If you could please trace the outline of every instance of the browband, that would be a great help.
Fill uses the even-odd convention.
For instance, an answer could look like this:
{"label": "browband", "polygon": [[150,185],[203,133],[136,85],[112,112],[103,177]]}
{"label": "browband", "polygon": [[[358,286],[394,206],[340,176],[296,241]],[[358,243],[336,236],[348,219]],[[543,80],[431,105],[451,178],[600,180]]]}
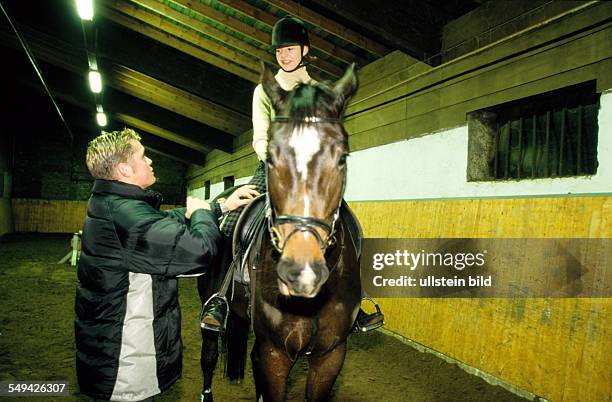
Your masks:
{"label": "browband", "polygon": [[309,116],[300,119],[287,116],[276,116],[271,120],[274,122],[281,122],[285,123],[289,122],[304,123],[333,123],[342,124],[343,121],[342,118],[330,117],[325,117]]}

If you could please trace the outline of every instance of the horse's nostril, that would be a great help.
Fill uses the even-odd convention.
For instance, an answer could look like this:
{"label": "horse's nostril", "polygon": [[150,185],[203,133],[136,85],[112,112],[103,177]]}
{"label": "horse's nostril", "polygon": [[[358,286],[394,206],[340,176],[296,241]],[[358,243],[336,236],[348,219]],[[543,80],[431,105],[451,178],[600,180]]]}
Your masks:
{"label": "horse's nostril", "polygon": [[277,266],[277,272],[279,277],[287,284],[291,284],[297,281],[300,275],[300,270],[295,261],[291,260],[282,259]]}
{"label": "horse's nostril", "polygon": [[277,273],[280,280],[287,287],[287,291],[293,295],[307,297],[312,297],[317,294],[321,286],[327,279],[329,275],[327,268],[324,263],[310,262],[300,264],[291,259],[281,259],[277,266]]}
{"label": "horse's nostril", "polygon": [[299,271],[288,271],[285,278],[291,282],[295,282],[298,280],[300,273],[299,275]]}

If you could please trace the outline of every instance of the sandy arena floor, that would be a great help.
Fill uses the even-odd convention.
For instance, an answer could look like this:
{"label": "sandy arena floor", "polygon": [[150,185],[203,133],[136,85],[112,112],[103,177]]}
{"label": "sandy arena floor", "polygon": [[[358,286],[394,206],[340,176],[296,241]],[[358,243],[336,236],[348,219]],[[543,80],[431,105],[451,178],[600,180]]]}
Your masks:
{"label": "sandy arena floor", "polygon": [[[71,401],[90,400],[78,392],[74,362],[74,338],[73,325],[76,272],[70,265],[56,265],[57,261],[69,251],[70,235],[10,235],[0,239],[0,362],[0,380],[67,380],[70,384],[70,397],[45,398],[48,400]],[[454,401],[524,401],[500,387],[495,387],[430,354],[421,353],[394,338],[375,331],[367,334],[355,335],[350,338],[348,355],[342,372],[335,386],[333,401]],[[180,289],[180,301],[183,312],[184,367],[182,379],[167,392],[156,398],[156,401],[198,401],[201,388],[201,375],[199,363],[200,339],[197,317],[199,310],[199,301],[194,279],[182,279]],[[254,385],[249,371],[243,384],[229,385],[218,375],[215,381],[214,392],[216,402],[254,400]],[[302,401],[304,393],[306,362],[301,360],[291,374],[288,401]],[[29,398],[38,402],[44,398]]]}

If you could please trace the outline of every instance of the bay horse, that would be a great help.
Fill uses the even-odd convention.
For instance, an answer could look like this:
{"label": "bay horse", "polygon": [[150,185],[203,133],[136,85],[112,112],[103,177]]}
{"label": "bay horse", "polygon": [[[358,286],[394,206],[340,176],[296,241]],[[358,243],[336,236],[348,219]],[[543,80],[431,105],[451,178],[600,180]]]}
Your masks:
{"label": "bay horse", "polygon": [[[262,85],[276,113],[271,125],[268,149],[265,221],[250,250],[244,257],[250,279],[250,290],[236,291],[226,332],[228,354],[246,354],[245,304],[249,304],[255,342],[251,357],[258,401],[284,401],[286,396],[286,381],[291,369],[300,356],[306,356],[309,364],[306,392],[306,401],[327,401],[344,362],[347,339],[360,306],[361,290],[359,267],[359,234],[358,224],[343,200],[347,172],[348,136],[342,124],[342,118],[347,104],[357,89],[355,66],[350,65],[340,80],[333,84],[300,85],[290,92],[284,91],[277,83],[271,71],[263,66]],[[209,390],[215,361],[203,349],[204,390]],[[237,379],[234,366],[241,366],[237,371],[244,373],[244,359],[228,356],[226,368],[230,378]],[[211,342],[214,335],[203,333],[204,344],[215,347]],[[212,400],[212,393],[203,394],[203,400]],[[237,343],[233,338],[242,338]]]}

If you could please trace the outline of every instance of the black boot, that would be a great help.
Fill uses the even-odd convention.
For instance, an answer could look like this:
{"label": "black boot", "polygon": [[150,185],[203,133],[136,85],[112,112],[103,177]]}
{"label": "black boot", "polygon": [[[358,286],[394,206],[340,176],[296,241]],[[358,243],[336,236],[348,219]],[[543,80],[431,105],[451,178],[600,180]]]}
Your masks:
{"label": "black boot", "polygon": [[378,305],[375,303],[376,312],[369,314],[360,308],[354,324],[352,330],[354,332],[366,332],[382,327],[384,324],[384,316],[381,311]]}
{"label": "black boot", "polygon": [[226,320],[227,320],[228,304],[225,298],[215,294],[203,305],[200,315],[200,324],[201,328],[213,331],[222,332],[225,330]]}

